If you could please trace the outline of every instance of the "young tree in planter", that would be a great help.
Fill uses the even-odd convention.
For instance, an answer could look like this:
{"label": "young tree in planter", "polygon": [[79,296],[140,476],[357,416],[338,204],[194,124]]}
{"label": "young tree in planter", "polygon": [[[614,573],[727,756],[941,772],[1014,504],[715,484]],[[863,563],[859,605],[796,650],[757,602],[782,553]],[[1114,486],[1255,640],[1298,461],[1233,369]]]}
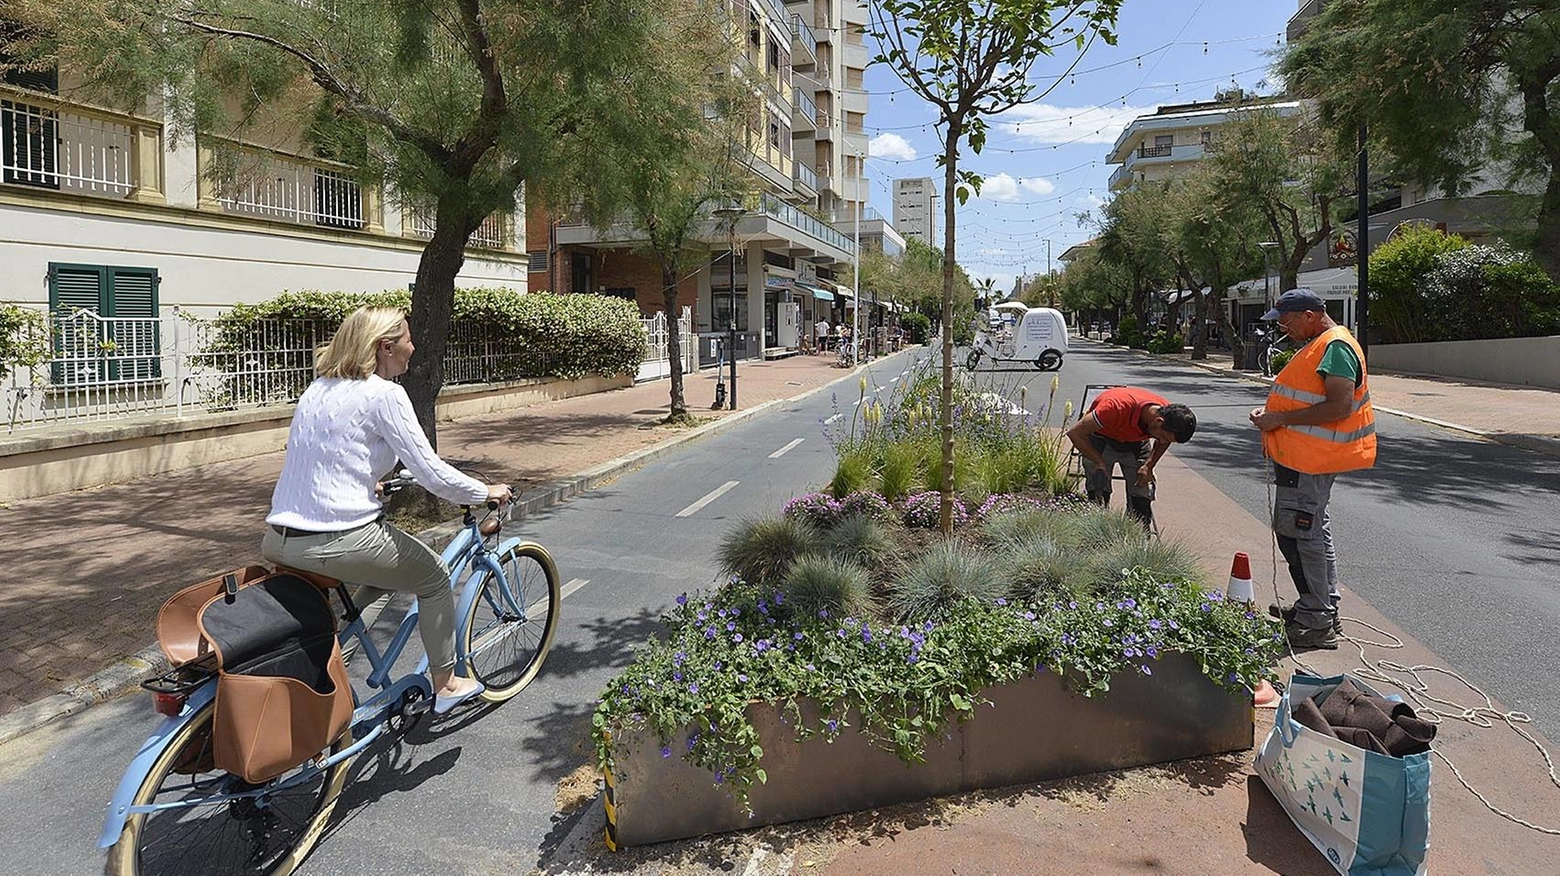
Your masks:
{"label": "young tree in planter", "polygon": [[1368,124],[1371,137],[1388,147],[1381,166],[1411,178],[1437,184],[1453,195],[1481,176],[1504,175],[1506,185],[1537,180],[1543,191],[1538,208],[1534,252],[1551,276],[1560,280],[1560,7],[1551,0],[1341,0],[1327,4],[1283,57],[1281,69],[1298,94],[1318,99],[1321,119],[1349,149],[1356,141],[1358,126]]}
{"label": "young tree in planter", "polygon": [[[636,247],[656,259],[661,273],[663,309],[667,320],[670,376],[668,423],[690,422],[684,387],[678,299],[679,284],[686,275],[709,261],[708,235],[715,230],[711,209],[746,196],[750,174],[743,163],[744,137],[754,126],[754,90],[735,67],[741,46],[730,39],[729,20],[722,7],[688,2],[678,18],[686,25],[685,40],[690,49],[675,61],[675,74],[658,80],[665,87],[656,99],[628,106],[618,120],[623,134],[617,146],[619,173],[606,182],[613,195],[608,200],[625,204],[628,222],[643,236]],[[603,227],[613,218],[604,216]]]}
{"label": "young tree in planter", "polygon": [[[976,173],[959,169],[960,147],[966,144],[975,155],[984,147],[989,117],[1044,97],[1051,89],[1039,90],[1029,77],[1036,61],[1066,47],[1075,48],[1079,60],[1096,37],[1115,43],[1114,23],[1122,0],[983,0],[951,3],[940,0],[882,0],[872,5],[873,33],[884,49],[874,62],[886,63],[912,92],[937,107],[943,145],[937,164],[944,169],[944,242],[942,276],[942,387],[939,413],[942,435],[941,530],[952,533],[954,427],[952,420],[953,340],[956,246],[955,198],[962,205],[983,181]],[[1065,79],[1058,75],[1051,88]]]}
{"label": "young tree in planter", "polygon": [[1260,212],[1268,239],[1277,242],[1279,292],[1297,287],[1299,270],[1313,247],[1331,238],[1338,205],[1352,196],[1349,190],[1354,186],[1354,157],[1341,154],[1305,111],[1287,118],[1272,109],[1259,106],[1241,112],[1223,127],[1210,148],[1215,182],[1226,201],[1250,204]]}
{"label": "young tree in planter", "polygon": [[361,167],[364,182],[382,177],[405,202],[432,210],[435,229],[420,258],[409,322],[417,349],[404,382],[425,432],[434,440],[434,400],[443,382],[442,361],[450,331],[454,281],[464,262],[466,241],[490,214],[513,209],[522,182],[534,192],[556,188],[595,210],[608,207],[578,184],[610,177],[617,169],[601,160],[623,108],[663,94],[663,72],[682,52],[681,24],[646,0],[600,0],[586,5],[540,0],[145,0],[13,0],[14,15],[28,27],[7,53],[38,63],[58,63],[89,95],[134,108],[166,101],[175,120],[174,134],[194,135],[220,155],[239,138],[268,138],[310,119],[302,138],[320,154]]}

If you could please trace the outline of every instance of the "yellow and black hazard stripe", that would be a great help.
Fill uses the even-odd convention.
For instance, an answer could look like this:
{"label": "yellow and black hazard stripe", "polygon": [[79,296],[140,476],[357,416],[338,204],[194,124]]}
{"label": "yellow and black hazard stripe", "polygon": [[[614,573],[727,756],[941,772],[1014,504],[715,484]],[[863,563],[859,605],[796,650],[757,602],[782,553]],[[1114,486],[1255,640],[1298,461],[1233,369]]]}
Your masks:
{"label": "yellow and black hazard stripe", "polygon": [[604,788],[603,801],[606,819],[604,838],[607,848],[611,851],[619,851],[620,847],[617,837],[617,810],[615,798],[614,781],[610,768],[603,768]]}

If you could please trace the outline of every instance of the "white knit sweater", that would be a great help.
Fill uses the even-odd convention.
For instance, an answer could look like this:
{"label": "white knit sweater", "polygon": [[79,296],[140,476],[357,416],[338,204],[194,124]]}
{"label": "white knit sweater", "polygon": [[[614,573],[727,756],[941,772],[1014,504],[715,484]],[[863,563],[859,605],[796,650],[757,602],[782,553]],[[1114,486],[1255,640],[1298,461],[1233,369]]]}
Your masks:
{"label": "white knit sweater", "polygon": [[300,397],[291,424],[282,473],[275,488],[268,523],[317,532],[343,531],[374,521],[382,512],[381,502],[374,495],[376,483],[400,460],[424,488],[440,497],[459,504],[477,504],[488,498],[487,486],[444,463],[432,449],[419,426],[404,388],[373,374],[366,379],[317,378]]}

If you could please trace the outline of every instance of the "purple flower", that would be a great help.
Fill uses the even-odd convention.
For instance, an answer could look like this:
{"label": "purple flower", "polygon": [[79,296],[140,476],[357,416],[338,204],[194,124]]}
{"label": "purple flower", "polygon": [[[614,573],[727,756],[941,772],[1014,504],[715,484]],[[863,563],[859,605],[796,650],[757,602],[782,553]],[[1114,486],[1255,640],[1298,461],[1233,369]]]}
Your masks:
{"label": "purple flower", "polygon": [[674,682],[683,682],[683,674],[679,671],[675,671],[672,677]]}
{"label": "purple flower", "polygon": [[1163,625],[1161,621],[1156,619],[1154,619],[1149,621],[1149,627],[1152,629],[1160,629]]}
{"label": "purple flower", "polygon": [[864,642],[869,643],[873,641],[871,633],[867,626],[863,625],[862,630],[862,637]]}
{"label": "purple flower", "polygon": [[768,650],[770,646],[770,642],[767,640],[760,640],[755,643],[755,651],[758,653],[762,653]]}
{"label": "purple flower", "polygon": [[783,592],[777,591],[774,596],[774,604],[779,605],[783,603],[784,596]]}
{"label": "purple flower", "polygon": [[1157,659],[1158,655],[1158,651],[1156,647],[1149,646],[1146,650],[1148,657],[1152,658]]}
{"label": "purple flower", "polygon": [[838,721],[834,719],[828,719],[826,722],[827,729],[832,732],[837,731],[838,727]]}
{"label": "purple flower", "polygon": [[682,651],[677,651],[674,655],[674,665],[679,665],[686,660],[686,654]]}
{"label": "purple flower", "polygon": [[699,734],[695,733],[688,737],[687,742],[687,747],[688,751],[692,751],[696,744],[699,736]]}
{"label": "purple flower", "polygon": [[808,663],[805,667],[807,671],[816,671],[816,666],[812,663]]}
{"label": "purple flower", "polygon": [[741,633],[737,633],[732,636],[733,643],[740,643],[743,641],[743,637]]}
{"label": "purple flower", "polygon": [[716,661],[713,666],[714,670],[719,671],[723,668],[723,661]]}
{"label": "purple flower", "polygon": [[741,674],[739,673],[737,677],[739,683],[746,683],[748,680],[748,676],[745,674]]}
{"label": "purple flower", "polygon": [[1033,622],[1036,618],[1036,614],[1032,611],[1026,611],[1024,615],[1025,619]]}
{"label": "purple flower", "polygon": [[827,609],[820,609],[818,612],[818,617],[822,619],[828,619],[828,613]]}
{"label": "purple flower", "polygon": [[1152,670],[1147,664],[1139,666],[1141,671],[1144,675],[1151,675],[1153,674]]}
{"label": "purple flower", "polygon": [[728,632],[735,631],[736,625],[734,621],[729,621],[726,625],[726,629]]}
{"label": "purple flower", "polygon": [[685,593],[679,595],[676,599],[676,603],[680,606],[686,605],[687,601],[687,597]]}
{"label": "purple flower", "polygon": [[699,689],[698,683],[689,683],[689,689],[690,693],[697,694]]}
{"label": "purple flower", "polygon": [[1007,606],[1007,599],[1000,597],[995,600],[995,604],[999,606]]}
{"label": "purple flower", "polygon": [[707,627],[705,630],[705,639],[713,639],[716,635],[716,630],[712,627]]}
{"label": "purple flower", "polygon": [[804,638],[804,634],[801,632],[796,632],[793,637],[797,641],[802,641]]}

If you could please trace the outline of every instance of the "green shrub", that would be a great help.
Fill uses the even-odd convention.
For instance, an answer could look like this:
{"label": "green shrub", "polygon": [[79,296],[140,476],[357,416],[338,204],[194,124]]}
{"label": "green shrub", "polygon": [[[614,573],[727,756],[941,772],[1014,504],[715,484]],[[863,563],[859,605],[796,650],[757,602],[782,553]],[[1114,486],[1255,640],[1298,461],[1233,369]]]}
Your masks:
{"label": "green shrub", "polygon": [[869,489],[872,485],[873,475],[870,455],[865,449],[848,449],[839,457],[835,473],[829,484],[829,492],[837,499],[843,499],[852,493]]}
{"label": "green shrub", "polygon": [[820,537],[817,529],[805,522],[787,517],[755,517],[742,520],[724,536],[717,548],[717,560],[723,572],[755,585],[779,583],[799,556],[817,551],[820,546]]}
{"label": "green shrub", "polygon": [[970,598],[990,600],[1005,596],[1007,587],[991,557],[950,539],[940,541],[910,561],[904,571],[889,587],[889,606],[893,612],[892,619],[901,623],[943,620],[952,604]]}
{"label": "green shrub", "polygon": [[1111,340],[1112,343],[1140,349],[1146,346],[1147,340],[1140,324],[1135,315],[1127,314],[1120,321]]}
{"label": "green shrub", "polygon": [[1492,246],[1472,245],[1441,256],[1422,284],[1427,305],[1437,324],[1427,335],[1427,340],[1462,340],[1534,336],[1560,332],[1560,287],[1526,256],[1502,245]]}
{"label": "green shrub", "polygon": [[925,344],[930,336],[931,324],[930,319],[925,315],[918,312],[910,312],[900,316],[900,324],[907,337],[908,342],[914,344]]}
{"label": "green shrub", "polygon": [[843,561],[869,569],[880,568],[892,562],[896,548],[884,524],[868,516],[854,515],[846,518],[825,534],[824,541],[830,555]]}
{"label": "green shrub", "polygon": [[791,566],[780,587],[789,616],[804,619],[818,618],[822,611],[833,617],[871,617],[876,609],[872,596],[870,577],[865,569],[838,557],[812,554],[801,557]]}
{"label": "green shrub", "polygon": [[1179,333],[1166,330],[1159,330],[1148,340],[1146,345],[1149,352],[1160,354],[1174,354],[1182,352],[1185,345],[1183,336]]}
{"label": "green shrub", "polygon": [[1371,324],[1385,343],[1424,341],[1439,329],[1432,323],[1429,304],[1422,287],[1441,255],[1468,247],[1469,242],[1460,236],[1443,234],[1433,228],[1409,227],[1402,230],[1371,253],[1369,260]]}
{"label": "green shrub", "polygon": [[[483,351],[457,370],[446,365],[446,382],[486,382],[545,377],[577,378],[593,374],[635,373],[647,353],[646,339],[636,304],[608,296],[516,292],[508,289],[476,288],[455,290],[451,324],[459,328],[456,337]],[[328,341],[344,317],[361,305],[411,308],[411,293],[401,289],[378,293],[289,292],[255,304],[239,304],[212,321],[214,335],[192,363],[219,365],[237,351],[256,352],[260,360],[243,381],[235,381],[231,388],[234,403],[297,396],[312,378],[312,350]],[[461,355],[452,338],[450,356]]]}
{"label": "green shrub", "polygon": [[49,353],[48,338],[45,315],[40,311],[9,304],[0,304],[0,378],[6,377],[15,366],[29,367],[39,364],[47,358]]}
{"label": "green shrub", "polygon": [[1283,369],[1292,359],[1295,354],[1294,350],[1277,350],[1272,355],[1270,368],[1275,374]]}
{"label": "green shrub", "polygon": [[878,476],[880,493],[890,501],[899,501],[915,486],[919,462],[922,452],[916,441],[908,440],[889,442],[882,450]]}

